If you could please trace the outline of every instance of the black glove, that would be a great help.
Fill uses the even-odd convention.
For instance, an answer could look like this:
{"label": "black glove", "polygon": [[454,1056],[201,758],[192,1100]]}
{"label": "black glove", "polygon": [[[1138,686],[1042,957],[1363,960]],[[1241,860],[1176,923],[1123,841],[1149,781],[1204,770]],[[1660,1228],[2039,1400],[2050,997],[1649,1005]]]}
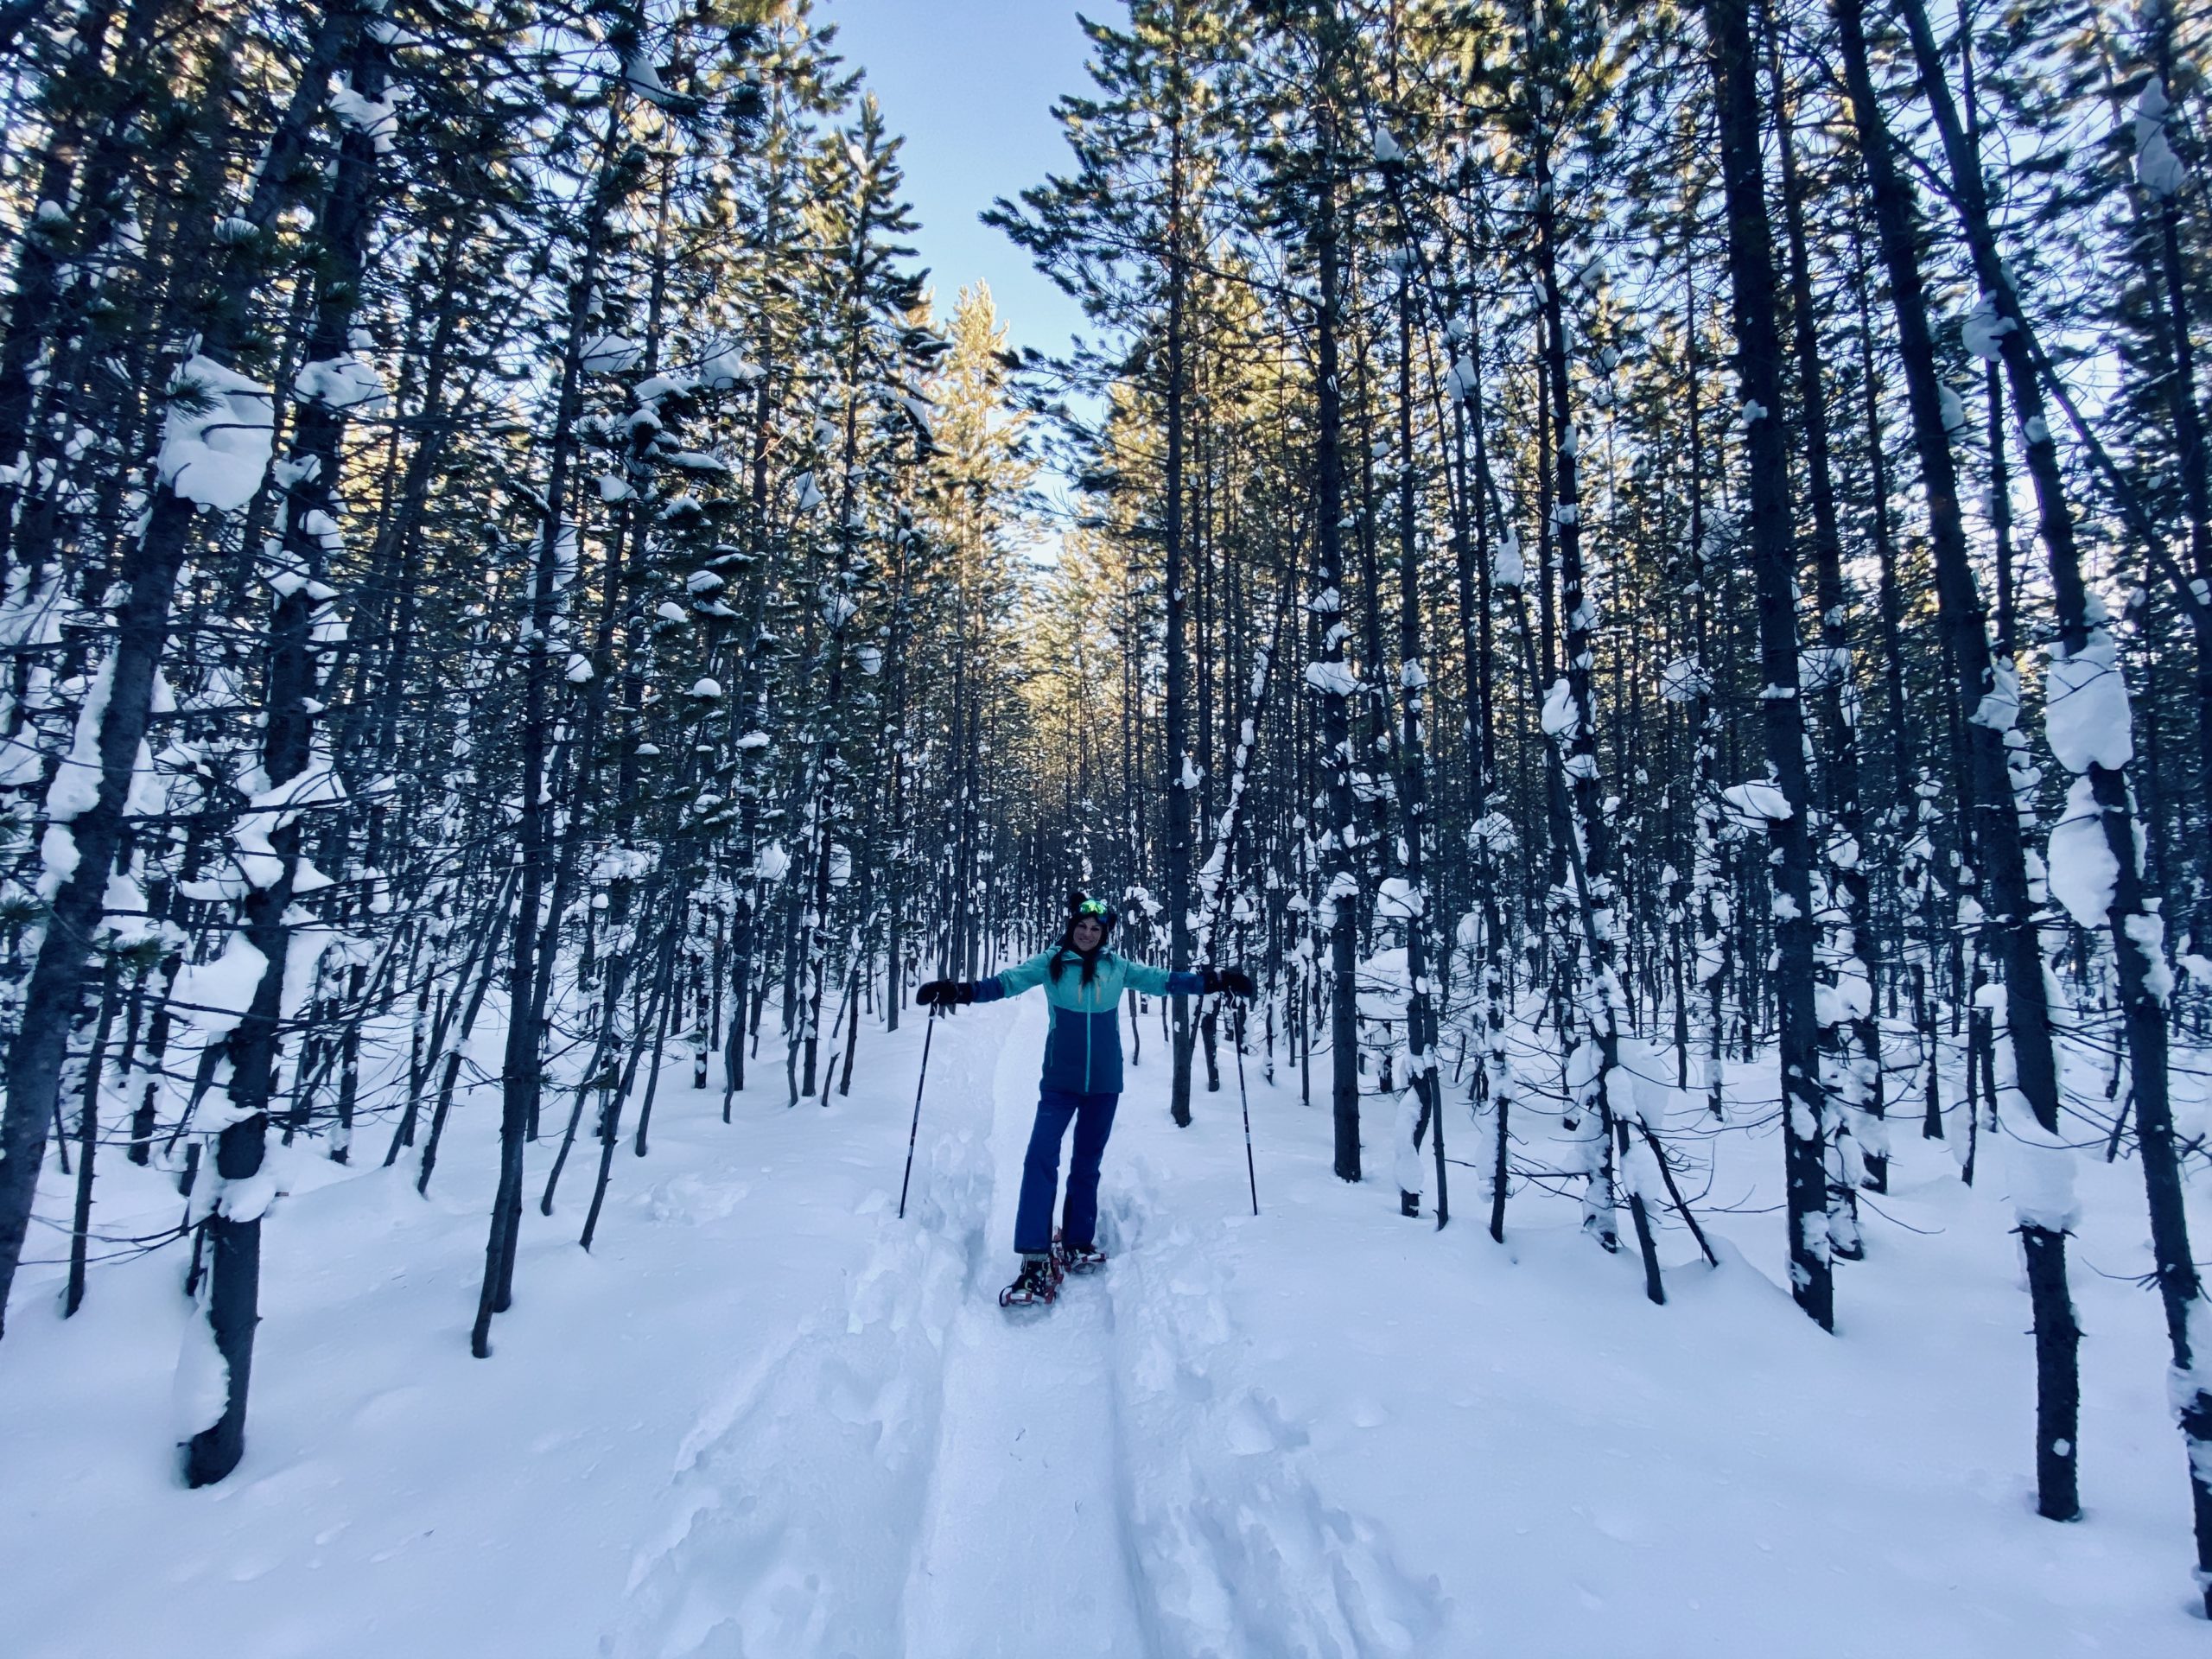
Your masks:
{"label": "black glove", "polygon": [[1206,994],[1224,993],[1239,999],[1249,999],[1255,994],[1256,987],[1249,975],[1239,967],[1219,971],[1210,965],[1200,969],[1203,992]]}
{"label": "black glove", "polygon": [[972,1003],[976,997],[972,983],[938,979],[928,982],[920,986],[916,992],[916,1000],[924,1006],[947,1008]]}

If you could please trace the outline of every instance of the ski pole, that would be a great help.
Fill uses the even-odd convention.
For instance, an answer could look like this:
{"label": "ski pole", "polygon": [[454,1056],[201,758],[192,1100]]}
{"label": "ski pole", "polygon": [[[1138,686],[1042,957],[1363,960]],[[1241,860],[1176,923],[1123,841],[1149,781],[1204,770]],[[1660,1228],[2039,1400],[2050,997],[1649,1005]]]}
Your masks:
{"label": "ski pole", "polygon": [[1244,1141],[1248,1166],[1248,1179],[1250,1188],[1253,1214],[1255,1217],[1260,1214],[1256,1194],[1256,1179],[1254,1166],[1248,1096],[1245,1081],[1243,1049],[1245,1029],[1245,1011],[1240,1003],[1236,1011],[1235,1042],[1241,1107],[1243,1111]]}
{"label": "ski pole", "polygon": [[898,1213],[899,1218],[904,1217],[918,1128],[918,1120],[931,1044],[936,1021],[942,1010],[941,1006],[932,1005],[925,1027],[925,1045],[918,1081],[916,1096],[910,1131],[909,1147]]}

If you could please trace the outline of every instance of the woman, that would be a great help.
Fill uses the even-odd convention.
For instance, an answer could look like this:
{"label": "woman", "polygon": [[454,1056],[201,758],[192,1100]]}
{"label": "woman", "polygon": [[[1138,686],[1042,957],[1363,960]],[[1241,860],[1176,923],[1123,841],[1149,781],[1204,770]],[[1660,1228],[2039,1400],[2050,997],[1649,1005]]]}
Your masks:
{"label": "woman", "polygon": [[[1014,1243],[1023,1261],[1018,1278],[1000,1297],[1002,1306],[1052,1301],[1064,1269],[1090,1270],[1106,1260],[1095,1241],[1100,1166],[1122,1085],[1122,1060],[1118,1018],[1119,998],[1127,987],[1152,995],[1253,994],[1253,981],[1240,969],[1173,972],[1135,963],[1105,948],[1118,917],[1110,905],[1077,892],[1071,895],[1068,923],[1058,946],[1001,974],[976,982],[931,981],[918,988],[917,1000],[932,1008],[987,1002],[1044,985],[1050,1012],[1039,1107],[1024,1165]],[[1071,1121],[1076,1128],[1057,1260],[1051,1219],[1058,1181],[1060,1144]]]}

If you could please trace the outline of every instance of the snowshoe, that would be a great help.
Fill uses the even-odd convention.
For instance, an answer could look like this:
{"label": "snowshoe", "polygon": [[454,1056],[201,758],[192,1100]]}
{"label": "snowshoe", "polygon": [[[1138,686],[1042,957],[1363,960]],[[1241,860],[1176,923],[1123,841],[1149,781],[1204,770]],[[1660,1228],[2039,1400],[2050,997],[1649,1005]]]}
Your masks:
{"label": "snowshoe", "polygon": [[1000,1293],[999,1300],[1001,1308],[1048,1306],[1057,1299],[1062,1273],[1053,1255],[1026,1256],[1020,1273],[1013,1282]]}
{"label": "snowshoe", "polygon": [[1056,1240],[1056,1255],[1063,1274],[1084,1274],[1094,1271],[1104,1266],[1108,1259],[1105,1253],[1095,1244],[1068,1244]]}

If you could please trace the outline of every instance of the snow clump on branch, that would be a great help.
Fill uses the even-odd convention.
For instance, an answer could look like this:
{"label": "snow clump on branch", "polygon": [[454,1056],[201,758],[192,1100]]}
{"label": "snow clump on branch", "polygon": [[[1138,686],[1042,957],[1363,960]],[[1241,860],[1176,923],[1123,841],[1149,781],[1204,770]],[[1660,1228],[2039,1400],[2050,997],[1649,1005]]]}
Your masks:
{"label": "snow clump on branch", "polygon": [[2171,105],[2163,81],[2155,78],[2146,83],[2133,113],[2133,127],[2136,143],[2136,177],[2146,192],[2158,199],[2171,200],[2178,194],[2186,179],[2186,170],[2167,138],[2164,127]]}
{"label": "snow clump on branch", "polygon": [[202,355],[194,355],[180,368],[170,384],[161,448],[156,458],[156,476],[178,495],[214,512],[239,512],[251,500],[269,467],[273,448],[274,411],[271,391]]}

